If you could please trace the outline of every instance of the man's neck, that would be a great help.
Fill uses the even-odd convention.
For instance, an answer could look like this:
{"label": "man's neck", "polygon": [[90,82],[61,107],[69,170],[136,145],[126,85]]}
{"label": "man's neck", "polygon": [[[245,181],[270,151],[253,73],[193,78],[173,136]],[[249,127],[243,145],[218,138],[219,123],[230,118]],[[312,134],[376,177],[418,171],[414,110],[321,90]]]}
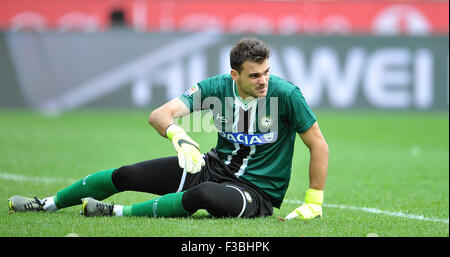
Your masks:
{"label": "man's neck", "polygon": [[252,102],[255,98],[244,93],[240,88],[237,83],[236,81],[234,84],[234,90],[237,97],[242,103],[246,105]]}

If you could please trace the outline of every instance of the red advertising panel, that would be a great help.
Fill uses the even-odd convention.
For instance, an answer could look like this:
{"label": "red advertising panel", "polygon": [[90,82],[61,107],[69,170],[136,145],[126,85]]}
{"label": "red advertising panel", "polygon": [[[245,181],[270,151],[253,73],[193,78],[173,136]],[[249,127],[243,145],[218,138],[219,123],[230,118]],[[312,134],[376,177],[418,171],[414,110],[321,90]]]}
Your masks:
{"label": "red advertising panel", "polygon": [[61,1],[55,0],[43,0],[39,1],[27,0],[2,0],[0,3],[0,27],[4,28],[8,28],[16,30],[20,29],[33,30],[41,30],[49,28],[57,28],[61,30],[75,30],[94,31],[106,28],[109,24],[109,15],[108,8],[110,4],[108,1],[87,1],[65,0]]}
{"label": "red advertising panel", "polygon": [[126,24],[138,30],[148,31],[198,31],[211,30],[229,33],[287,34],[311,33],[318,34],[336,33],[341,34],[416,34],[420,35],[435,34],[448,34],[449,28],[449,1],[298,1],[208,0],[193,0],[189,1],[175,0],[93,0],[89,1],[71,0],[1,0],[0,5],[0,27],[12,29],[42,29],[49,28],[63,30],[76,30],[93,31],[107,29],[111,24],[112,11],[117,10],[122,12]]}
{"label": "red advertising panel", "polygon": [[[226,32],[235,33],[245,32],[286,34],[295,33],[411,33],[419,34],[448,33],[449,19],[448,2],[411,1],[405,2],[363,1],[259,1],[213,1],[199,0],[197,1],[153,1],[136,3],[139,7],[132,7],[134,20],[134,24],[155,30],[195,30],[214,29]],[[138,18],[137,13],[141,14]]]}

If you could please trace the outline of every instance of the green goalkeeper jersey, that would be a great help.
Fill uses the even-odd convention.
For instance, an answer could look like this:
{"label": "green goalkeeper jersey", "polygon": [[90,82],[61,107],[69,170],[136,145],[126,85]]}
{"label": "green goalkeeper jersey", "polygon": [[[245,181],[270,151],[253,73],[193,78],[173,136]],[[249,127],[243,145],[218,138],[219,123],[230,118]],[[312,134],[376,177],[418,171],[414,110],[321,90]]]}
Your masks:
{"label": "green goalkeeper jersey", "polygon": [[212,77],[204,80],[191,87],[180,98],[192,112],[206,109],[211,110],[215,126],[218,132],[218,137],[216,149],[221,159],[234,173],[238,177],[251,183],[269,196],[274,207],[279,208],[287,190],[290,178],[296,133],[302,133],[309,129],[315,122],[316,118],[304,98],[299,88],[291,83],[279,77],[271,75],[269,80],[267,96],[262,98],[244,99],[239,97],[235,83],[229,74]]}

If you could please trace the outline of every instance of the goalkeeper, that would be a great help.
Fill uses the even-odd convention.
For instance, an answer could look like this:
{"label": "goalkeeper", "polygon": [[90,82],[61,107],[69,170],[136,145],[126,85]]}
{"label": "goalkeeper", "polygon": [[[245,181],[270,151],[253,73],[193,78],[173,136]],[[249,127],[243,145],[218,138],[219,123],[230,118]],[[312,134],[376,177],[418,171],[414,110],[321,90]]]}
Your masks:
{"label": "goalkeeper", "polygon": [[[9,210],[14,211],[55,211],[59,209],[81,204],[82,214],[86,216],[136,216],[159,217],[186,217],[203,208],[213,217],[265,217],[273,214],[273,208],[280,208],[289,184],[296,134],[309,149],[309,188],[305,188],[304,203],[287,215],[285,219],[310,219],[322,217],[322,206],[328,166],[328,146],[320,130],[315,116],[306,102],[299,88],[286,80],[270,74],[269,56],[271,49],[263,42],[254,38],[243,38],[230,51],[231,73],[207,78],[191,87],[181,96],[168,102],[152,112],[149,117],[149,122],[160,135],[169,139],[177,152],[177,156],[155,159],[96,172],[59,191],[54,195],[42,199],[14,196],[9,199]],[[173,120],[193,112],[207,109],[211,111],[218,134],[217,146],[202,155],[199,145],[180,127],[175,124]],[[130,205],[120,205],[101,201],[114,194],[130,190],[160,195],[155,199]]]}

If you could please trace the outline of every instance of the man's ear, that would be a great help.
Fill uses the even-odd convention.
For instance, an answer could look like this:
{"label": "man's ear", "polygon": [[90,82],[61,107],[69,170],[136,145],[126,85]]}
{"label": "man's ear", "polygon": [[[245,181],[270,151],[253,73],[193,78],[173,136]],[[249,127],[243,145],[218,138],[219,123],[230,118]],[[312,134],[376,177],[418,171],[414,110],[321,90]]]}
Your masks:
{"label": "man's ear", "polygon": [[231,76],[234,81],[237,81],[239,78],[239,72],[233,69],[231,69]]}

